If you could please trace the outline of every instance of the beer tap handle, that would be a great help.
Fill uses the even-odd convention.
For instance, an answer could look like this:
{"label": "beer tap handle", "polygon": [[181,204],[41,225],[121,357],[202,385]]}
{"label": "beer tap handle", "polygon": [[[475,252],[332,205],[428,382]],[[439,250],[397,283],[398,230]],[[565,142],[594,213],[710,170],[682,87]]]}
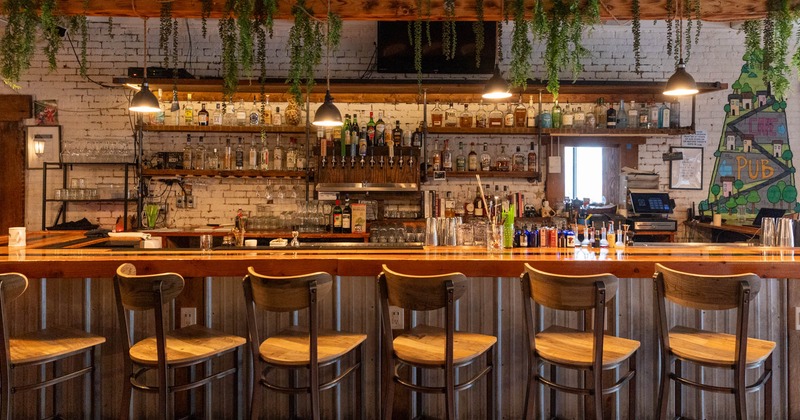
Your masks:
{"label": "beer tap handle", "polygon": [[384,156],[380,156],[379,163],[380,168],[383,168],[384,164]]}

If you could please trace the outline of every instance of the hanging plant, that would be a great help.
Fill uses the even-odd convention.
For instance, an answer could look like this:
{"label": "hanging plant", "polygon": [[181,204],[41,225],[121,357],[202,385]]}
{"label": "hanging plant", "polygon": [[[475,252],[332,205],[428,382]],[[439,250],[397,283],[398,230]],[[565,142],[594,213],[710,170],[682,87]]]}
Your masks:
{"label": "hanging plant", "polygon": [[556,99],[560,85],[559,78],[559,72],[563,69],[570,69],[574,80],[583,69],[582,60],[590,56],[590,52],[582,44],[582,34],[584,29],[592,27],[599,19],[599,5],[597,0],[589,0],[585,5],[579,0],[573,0],[568,4],[560,0],[555,0],[547,21],[548,29],[547,42],[544,59],[548,82],[547,89]]}
{"label": "hanging plant", "polygon": [[87,77],[87,55],[88,33],[88,23],[86,15],[86,11],[88,10],[89,0],[83,0],[83,13],[76,17],[75,23],[79,30],[81,35],[80,44],[80,75],[85,78]]}
{"label": "hanging plant", "polygon": [[238,86],[238,79],[237,42],[236,22],[233,14],[234,4],[235,0],[226,0],[223,15],[219,21],[219,34],[222,45],[222,66],[224,103],[229,102],[236,91]]}
{"label": "hanging plant", "polygon": [[212,9],[213,0],[201,0],[201,19],[202,37],[205,39],[207,36],[207,20],[210,16]]}
{"label": "hanging plant", "polygon": [[113,26],[113,17],[108,17],[107,22],[107,28],[109,37],[113,40],[115,36],[114,37]]}
{"label": "hanging plant", "polygon": [[[759,62],[758,57],[762,54],[761,45],[761,26],[762,22],[758,20],[753,20],[749,21],[745,21],[742,26],[742,29],[745,35],[745,53],[744,58],[748,67],[753,68]],[[800,53],[800,48],[796,54]]]}
{"label": "hanging plant", "polygon": [[20,78],[21,73],[29,68],[35,45],[35,34],[37,22],[35,11],[28,0],[5,0],[3,4],[2,13],[8,19],[0,48],[0,53],[2,57],[2,66],[0,70],[5,83],[15,87]]}
{"label": "hanging plant", "polygon": [[409,43],[414,47],[414,67],[417,73],[418,88],[421,88],[422,78],[422,9],[423,7],[422,0],[417,0],[416,3],[417,16],[414,21],[408,23],[408,29]]}
{"label": "hanging plant", "polygon": [[513,10],[514,25],[512,33],[511,57],[510,70],[510,81],[512,86],[516,87],[520,87],[524,90],[527,86],[527,80],[532,67],[531,62],[532,46],[528,39],[528,23],[525,17],[525,9],[524,0],[515,0],[512,6]]}
{"label": "hanging plant", "polygon": [[[673,41],[673,27],[675,16],[675,0],[667,0],[666,3],[666,19],[665,19],[667,27],[667,55],[672,55],[674,46]],[[636,9],[634,9],[634,15],[635,25],[639,26],[639,9],[638,0],[634,0],[636,3]],[[636,44],[634,44],[634,52],[638,54],[638,48]],[[634,33],[634,37],[636,37],[639,30],[638,28]]]}
{"label": "hanging plant", "polygon": [[173,24],[172,13],[173,5],[172,1],[165,1],[161,3],[160,14],[159,48],[159,53],[163,55],[163,68],[170,68],[170,39],[173,35]]}
{"label": "hanging plant", "polygon": [[771,86],[772,94],[779,100],[783,99],[785,94],[789,87],[788,75],[790,70],[787,64],[788,46],[788,40],[792,35],[793,18],[789,6],[788,0],[768,0],[768,12],[764,22],[764,81]]}
{"label": "hanging plant", "polygon": [[[631,29],[633,37],[633,49],[635,61],[635,66],[634,70],[636,74],[641,74],[641,36],[640,13],[640,7],[639,0],[632,0],[632,22]],[[669,17],[669,10],[672,0],[667,0],[668,28],[668,54],[671,54],[671,39],[672,21]]]}
{"label": "hanging plant", "polygon": [[242,68],[247,72],[251,72],[253,65],[253,22],[254,0],[235,0],[235,11],[239,37],[239,57]]}
{"label": "hanging plant", "polygon": [[173,18],[172,25],[172,30],[173,34],[172,41],[172,61],[173,65],[172,69],[173,85],[173,91],[177,92],[178,72],[178,36],[177,38],[178,30],[178,20]]}
{"label": "hanging plant", "polygon": [[321,62],[322,44],[322,31],[319,22],[312,22],[313,13],[305,7],[305,0],[298,0],[291,10],[294,17],[294,24],[289,33],[288,48],[290,55],[290,65],[288,77],[289,91],[297,103],[302,103],[302,85],[305,85],[307,92],[314,86],[314,69]]}
{"label": "hanging plant", "polygon": [[445,19],[443,23],[442,34],[442,40],[443,54],[447,60],[453,59],[455,56],[457,40],[456,37],[455,14],[455,0],[444,0],[443,6]]}
{"label": "hanging plant", "polygon": [[476,12],[476,21],[472,23],[472,27],[475,38],[475,52],[476,68],[480,68],[481,62],[481,55],[485,45],[484,20],[484,0],[476,0],[475,4]]}
{"label": "hanging plant", "polygon": [[60,19],[54,14],[57,7],[57,0],[44,0],[41,7],[40,25],[41,25],[43,36],[46,42],[44,49],[45,54],[48,60],[50,71],[54,70],[57,66],[56,55],[62,44],[62,39],[59,33]]}

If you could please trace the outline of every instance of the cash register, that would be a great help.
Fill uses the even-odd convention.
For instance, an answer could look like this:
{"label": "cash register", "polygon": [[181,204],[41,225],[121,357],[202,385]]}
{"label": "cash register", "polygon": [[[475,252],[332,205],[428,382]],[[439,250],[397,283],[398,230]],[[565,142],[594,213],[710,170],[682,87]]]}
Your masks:
{"label": "cash register", "polygon": [[629,197],[630,211],[626,221],[634,232],[659,231],[664,231],[673,232],[677,230],[677,221],[669,218],[669,214],[673,213],[673,206],[668,193],[664,192],[647,190],[632,190],[629,191]]}

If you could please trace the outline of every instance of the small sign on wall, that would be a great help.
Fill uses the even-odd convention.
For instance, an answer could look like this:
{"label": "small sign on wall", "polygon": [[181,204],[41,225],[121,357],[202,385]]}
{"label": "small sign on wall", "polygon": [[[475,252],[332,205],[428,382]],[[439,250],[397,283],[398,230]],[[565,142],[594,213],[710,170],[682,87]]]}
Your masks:
{"label": "small sign on wall", "polygon": [[686,134],[682,135],[682,146],[689,147],[705,147],[707,144],[707,133],[704,131],[698,130],[693,134]]}

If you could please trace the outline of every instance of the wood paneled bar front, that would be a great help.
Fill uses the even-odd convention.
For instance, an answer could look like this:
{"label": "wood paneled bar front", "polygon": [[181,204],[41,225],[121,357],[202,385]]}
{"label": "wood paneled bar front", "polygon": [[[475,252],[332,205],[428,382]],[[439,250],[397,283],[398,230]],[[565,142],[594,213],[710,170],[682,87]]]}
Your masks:
{"label": "wood paneled bar front", "polygon": [[[53,324],[78,327],[106,337],[102,359],[103,418],[117,418],[124,377],[122,370],[122,344],[118,342],[112,278],[117,267],[126,261],[135,265],[139,273],[178,272],[199,287],[198,320],[208,326],[246,337],[245,309],[241,281],[249,266],[274,276],[326,271],[335,276],[332,298],[320,303],[323,327],[367,333],[366,362],[367,418],[378,418],[379,353],[376,278],[383,264],[412,274],[434,274],[459,271],[470,277],[469,288],[457,309],[457,328],[498,336],[496,380],[498,417],[521,418],[527,365],[521,290],[518,279],[526,262],[541,270],[564,274],[613,273],[622,279],[616,300],[610,304],[608,331],[643,343],[638,355],[637,410],[630,418],[655,418],[659,363],[652,278],[656,262],[684,271],[718,274],[752,272],[769,280],[751,306],[750,336],[777,342],[774,364],[774,418],[800,418],[800,361],[789,357],[800,349],[793,308],[800,305],[800,292],[792,279],[800,277],[800,256],[792,249],[721,245],[702,246],[632,247],[616,250],[538,248],[509,250],[490,254],[478,247],[436,247],[417,250],[347,249],[340,250],[270,249],[201,251],[192,249],[135,250],[104,247],[104,239],[86,241],[82,233],[30,232],[25,249],[0,246],[0,272],[21,272],[31,279],[31,290],[10,306],[12,335]],[[694,418],[729,418],[734,416],[732,396],[683,392],[684,414]],[[325,392],[321,404],[324,418],[353,418],[355,385],[346,381],[340,388]],[[670,319],[718,330],[734,326],[735,314],[692,314],[670,307]],[[480,387],[459,394],[459,413],[466,418],[487,418]],[[214,391],[201,393],[194,399],[198,411],[220,417],[232,412],[231,401],[220,401]],[[442,417],[444,409],[441,398],[405,399],[408,411]],[[264,407],[273,407],[264,412],[269,418],[289,416],[287,397],[265,394]],[[558,415],[570,418],[580,417],[581,403],[576,397],[558,394]],[[64,386],[65,406],[61,411],[72,417],[80,410],[81,386]],[[272,332],[302,320],[305,314],[271,315],[263,321]],[[156,399],[148,396],[134,398],[135,417],[152,417]],[[748,395],[749,418],[762,418],[761,393]],[[620,407],[620,418],[627,418],[626,389],[618,396],[608,396],[607,407]],[[578,322],[573,316],[544,309],[544,322]],[[30,399],[16,403],[15,413],[35,415],[37,405]],[[689,374],[704,375],[705,379],[727,378],[730,373],[707,369]],[[153,327],[142,318],[134,317],[135,334],[144,334]],[[436,315],[420,315],[415,321],[430,323],[441,321]],[[306,404],[300,398],[299,414],[303,416]],[[567,380],[578,380],[566,373]],[[39,375],[38,371],[21,374]],[[442,378],[430,377],[431,383]]]}

